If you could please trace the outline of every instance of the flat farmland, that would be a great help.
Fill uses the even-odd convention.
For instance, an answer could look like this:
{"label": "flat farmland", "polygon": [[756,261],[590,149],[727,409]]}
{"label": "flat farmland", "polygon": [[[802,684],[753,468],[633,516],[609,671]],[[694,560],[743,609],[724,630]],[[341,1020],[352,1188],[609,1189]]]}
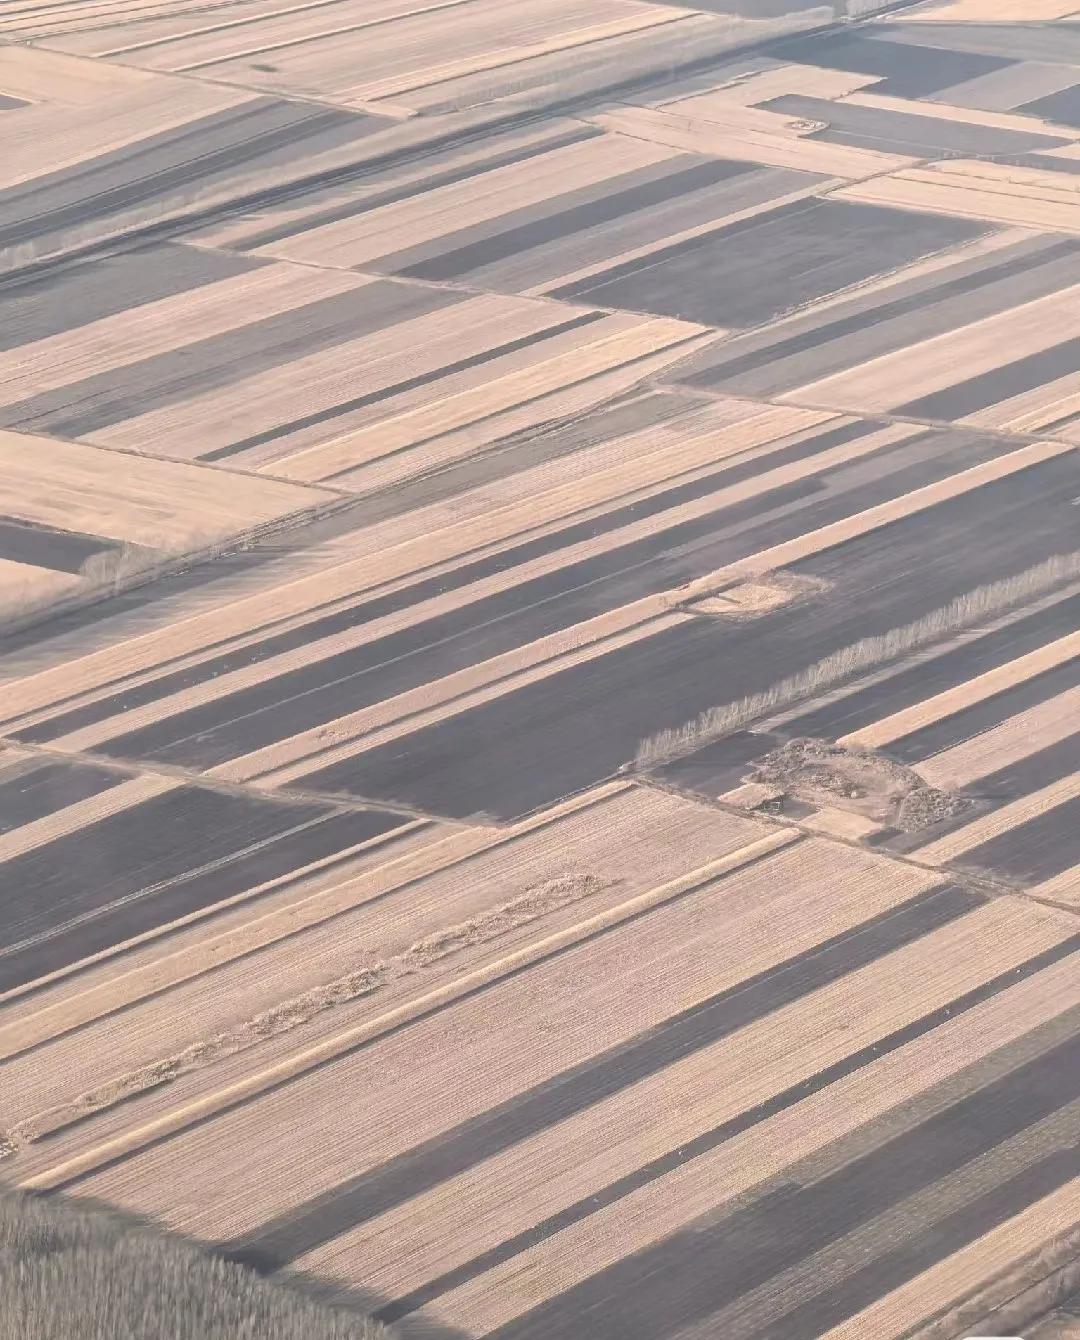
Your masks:
{"label": "flat farmland", "polygon": [[40,1195],[86,1197],[144,1216],[276,1281],[303,1276],[348,1313],[374,1316],[403,1340],[958,1340],[975,1333],[1074,1340],[1080,1254],[1080,9],[1065,0],[779,3],[768,0],[526,0],[511,24],[492,1],[17,0],[0,14],[0,201],[0,1171],[0,1181]]}

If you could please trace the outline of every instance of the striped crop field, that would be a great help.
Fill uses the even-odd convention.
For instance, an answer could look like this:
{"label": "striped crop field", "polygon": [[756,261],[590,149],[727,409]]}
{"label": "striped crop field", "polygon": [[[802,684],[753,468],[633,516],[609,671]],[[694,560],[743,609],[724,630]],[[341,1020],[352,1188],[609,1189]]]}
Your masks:
{"label": "striped crop field", "polygon": [[47,1197],[84,1197],[147,1218],[277,1282],[304,1279],[348,1317],[373,1317],[401,1340],[1079,1340],[1080,1304],[1080,0],[68,0],[10,0],[0,11],[0,1184]]}

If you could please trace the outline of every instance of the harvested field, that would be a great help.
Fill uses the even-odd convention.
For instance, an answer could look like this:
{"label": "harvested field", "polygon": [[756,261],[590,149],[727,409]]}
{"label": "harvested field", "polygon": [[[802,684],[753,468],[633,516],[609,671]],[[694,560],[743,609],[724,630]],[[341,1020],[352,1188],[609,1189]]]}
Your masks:
{"label": "harvested field", "polygon": [[25,1191],[103,1201],[223,1254],[245,1291],[232,1330],[268,1335],[259,1302],[296,1277],[353,1334],[388,1326],[402,1340],[957,1340],[978,1334],[1066,1340],[1080,1283],[1080,512],[1080,0],[828,0],[519,0],[511,26],[498,0],[12,0],[0,14],[0,202],[0,1180]]}

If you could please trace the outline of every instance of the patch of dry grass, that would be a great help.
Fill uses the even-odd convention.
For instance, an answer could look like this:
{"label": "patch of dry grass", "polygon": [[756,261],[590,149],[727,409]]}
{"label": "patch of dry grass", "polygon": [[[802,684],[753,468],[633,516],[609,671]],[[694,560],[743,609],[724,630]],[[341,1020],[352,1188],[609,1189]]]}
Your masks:
{"label": "patch of dry grass", "polygon": [[246,1268],[218,1259],[196,1246],[109,1211],[51,1198],[45,1200],[12,1192],[0,1194],[0,1340],[389,1340],[390,1332],[374,1321],[325,1307],[295,1290],[264,1280]]}
{"label": "patch of dry grass", "polygon": [[175,1054],[113,1078],[68,1101],[56,1105],[0,1133],[0,1159],[76,1121],[159,1086],[305,1024],[323,1012],[366,996],[405,976],[410,976],[471,946],[491,942],[562,907],[597,894],[606,884],[592,874],[575,873],[544,881],[519,896],[476,917],[441,929],[415,943],[399,955],[369,963],[346,975],[287,1000],[215,1036],[193,1044]]}
{"label": "patch of dry grass", "polygon": [[1080,551],[1053,557],[1018,574],[975,588],[915,621],[878,636],[860,639],[757,693],[710,708],[682,726],[660,732],[641,741],[633,765],[641,770],[672,761],[719,739],[758,718],[966,628],[974,626],[1060,584],[1080,576]]}

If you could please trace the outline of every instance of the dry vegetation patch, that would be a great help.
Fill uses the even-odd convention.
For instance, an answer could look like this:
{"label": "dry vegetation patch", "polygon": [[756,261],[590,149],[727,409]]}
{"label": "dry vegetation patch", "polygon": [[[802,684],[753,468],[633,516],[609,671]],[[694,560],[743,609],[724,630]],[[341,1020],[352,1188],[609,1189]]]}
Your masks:
{"label": "dry vegetation patch", "polygon": [[55,1131],[116,1104],[306,1024],[321,1013],[373,993],[395,981],[417,973],[469,947],[496,940],[563,907],[600,893],[608,884],[590,873],[571,873],[539,883],[517,897],[468,920],[441,929],[417,941],[400,954],[364,963],[352,972],[285,1001],[210,1038],[196,1042],[177,1053],[112,1078],[70,1100],[43,1111],[0,1134],[0,1158]]}
{"label": "dry vegetation patch", "polygon": [[825,582],[784,572],[772,572],[751,580],[741,581],[688,601],[681,607],[691,612],[735,619],[746,619],[760,617],[782,606],[820,594],[828,588]]}
{"label": "dry vegetation patch", "polygon": [[69,1202],[4,1193],[0,1195],[0,1340],[197,1340],[381,1340],[390,1334],[376,1322],[323,1306],[301,1294],[262,1279],[243,1267],[215,1258],[193,1244],[156,1231],[114,1213]]}

